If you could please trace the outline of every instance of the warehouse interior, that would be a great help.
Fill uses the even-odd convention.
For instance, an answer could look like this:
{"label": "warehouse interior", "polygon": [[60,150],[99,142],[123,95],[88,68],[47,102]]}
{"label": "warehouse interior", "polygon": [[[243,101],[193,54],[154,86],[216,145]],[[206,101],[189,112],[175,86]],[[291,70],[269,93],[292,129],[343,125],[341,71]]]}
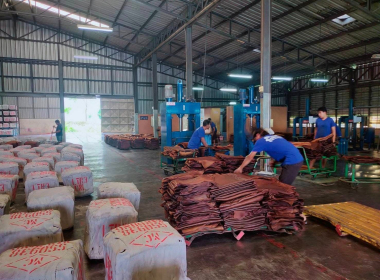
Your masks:
{"label": "warehouse interior", "polygon": [[[54,164],[62,160],[64,149],[75,149],[63,161],[72,161],[78,152],[78,165],[91,174],[93,192],[78,196],[75,188],[75,217],[72,228],[61,231],[64,241],[84,240],[89,231],[90,204],[102,198],[100,194],[101,185],[111,182],[133,183],[141,194],[141,198],[136,222],[163,220],[173,226],[172,236],[183,236],[187,246],[165,254],[166,266],[174,265],[176,254],[183,251],[182,275],[174,277],[169,267],[148,267],[155,261],[131,264],[130,272],[140,266],[147,271],[138,276],[128,272],[130,260],[116,267],[116,258],[92,258],[87,249],[73,269],[76,279],[205,279],[378,279],[380,275],[380,176],[378,168],[380,161],[380,0],[96,0],[0,0],[0,164],[12,162],[7,153],[22,158],[19,150],[30,142],[44,144],[47,149],[55,148]],[[174,225],[165,196],[165,185],[177,173],[185,174],[181,168],[193,168],[189,159],[166,158],[165,147],[177,147],[180,142],[188,143],[194,132],[209,117],[216,126],[218,149],[207,156],[213,156],[226,150],[226,155],[245,157],[251,152],[252,132],[255,128],[269,129],[296,146],[305,160],[294,183],[302,226],[276,230],[236,230],[225,227],[223,232],[186,234]],[[336,153],[328,157],[326,168],[322,158],[315,166],[310,163],[320,107],[326,107],[328,116],[336,123],[337,142],[330,143]],[[9,215],[31,211],[27,201],[31,195],[26,190],[26,177],[19,177],[9,200]],[[43,265],[27,270],[8,265],[0,243],[0,279],[25,279],[21,274],[43,271]],[[277,179],[284,166],[269,164],[269,157],[256,157],[255,171]],[[322,204],[338,213],[344,203],[354,203],[345,216],[316,213],[313,207]],[[62,141],[55,137],[57,119],[62,125]],[[32,144],[30,148],[43,157],[42,151]],[[64,180],[62,169],[57,178],[61,185]],[[137,138],[141,140],[141,147],[134,147]],[[22,246],[8,246],[4,240],[7,250]]]}

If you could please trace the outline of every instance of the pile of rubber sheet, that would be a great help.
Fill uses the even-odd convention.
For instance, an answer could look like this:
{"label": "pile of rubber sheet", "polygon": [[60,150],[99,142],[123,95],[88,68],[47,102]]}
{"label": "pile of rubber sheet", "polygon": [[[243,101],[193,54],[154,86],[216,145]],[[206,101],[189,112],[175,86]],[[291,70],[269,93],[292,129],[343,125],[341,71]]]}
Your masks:
{"label": "pile of rubber sheet", "polygon": [[335,145],[332,141],[333,135],[331,134],[327,136],[322,138],[315,139],[311,141],[296,142],[292,142],[293,145],[297,147],[303,147],[309,160],[313,159],[317,159],[317,160],[322,158],[322,156],[330,157],[338,154]]}
{"label": "pile of rubber sheet", "polygon": [[[185,162],[185,166],[182,169],[182,171],[193,173],[201,175],[202,174],[227,173],[233,173],[243,162],[245,158],[241,156],[231,156],[217,153],[214,157],[202,157],[189,159]],[[249,173],[253,172],[254,168],[255,161],[253,161],[243,169],[243,173]]]}
{"label": "pile of rubber sheet", "polygon": [[179,174],[163,179],[160,191],[164,202],[162,205],[165,210],[166,217],[171,225],[182,234],[185,235],[201,232],[223,232],[222,219],[216,201],[210,197],[209,192],[210,188],[214,185],[212,183],[213,179],[212,175],[205,175],[198,177],[192,174],[188,174]]}
{"label": "pile of rubber sheet", "polygon": [[198,174],[200,174],[198,175],[204,174],[225,173],[226,167],[224,161],[217,159],[219,158],[213,157],[202,157],[198,158],[194,158],[188,159],[186,160],[185,165],[182,169],[182,171]]}
{"label": "pile of rubber sheet", "polygon": [[137,135],[125,134],[121,134],[119,135],[105,135],[104,139],[105,143],[122,150],[126,150],[131,148],[136,149],[141,149],[145,148],[150,149],[158,149],[159,147],[159,140],[158,138],[154,138],[153,135],[149,134],[141,134]]}
{"label": "pile of rubber sheet", "polygon": [[291,232],[303,229],[304,221],[302,217],[303,203],[294,187],[281,183],[275,178],[266,178],[241,174],[211,174],[197,175],[193,173],[184,173],[165,178],[159,191],[162,195],[162,205],[165,210],[166,217],[172,226],[185,236],[192,235],[196,236],[209,233],[218,233],[244,231],[266,230],[280,232]]}
{"label": "pile of rubber sheet", "polygon": [[159,139],[157,138],[152,137],[150,138],[146,138],[144,143],[144,147],[147,149],[154,150],[159,149]]}
{"label": "pile of rubber sheet", "polygon": [[181,145],[177,145],[173,147],[165,146],[163,152],[161,152],[162,155],[167,156],[173,159],[184,158],[190,158],[194,157],[198,154],[198,150],[191,149],[187,149],[180,146]]}
{"label": "pile of rubber sheet", "polygon": [[358,164],[374,164],[379,165],[380,163],[380,158],[377,158],[369,156],[343,156],[342,158],[347,161]]}

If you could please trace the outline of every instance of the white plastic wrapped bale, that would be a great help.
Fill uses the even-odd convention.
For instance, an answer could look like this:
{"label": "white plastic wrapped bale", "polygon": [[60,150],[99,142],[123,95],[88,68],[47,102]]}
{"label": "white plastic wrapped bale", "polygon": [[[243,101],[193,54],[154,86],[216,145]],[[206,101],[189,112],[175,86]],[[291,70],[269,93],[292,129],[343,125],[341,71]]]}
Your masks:
{"label": "white plastic wrapped bale", "polygon": [[41,157],[36,153],[25,153],[19,156],[23,157],[22,158],[26,159],[28,163],[32,162],[32,160]]}
{"label": "white plastic wrapped bale", "polygon": [[19,167],[18,163],[12,162],[2,162],[4,163],[0,163],[0,174],[4,175],[7,174],[14,175],[18,175],[19,173]]}
{"label": "white plastic wrapped bale", "polygon": [[77,161],[79,165],[81,162],[81,158],[80,156],[70,152],[64,152],[62,149],[61,156],[61,161]]}
{"label": "white plastic wrapped bale", "polygon": [[0,156],[0,162],[14,162],[18,164],[19,166],[19,174],[20,178],[23,178],[24,176],[23,170],[26,164],[27,164],[27,160],[20,157],[8,156]]}
{"label": "white plastic wrapped bale", "polygon": [[62,231],[60,223],[60,214],[58,210],[49,210],[28,213],[26,212],[14,213],[7,215],[0,216],[0,253],[12,248],[24,246],[34,246],[43,245],[56,242],[61,242],[63,239]]}
{"label": "white plastic wrapped bale", "polygon": [[121,280],[160,280],[169,279],[186,280],[187,271],[186,252],[186,247],[184,238],[173,228],[168,223],[161,220],[151,220],[125,225],[115,228],[106,235],[104,239],[104,247],[105,253],[104,260],[106,271],[106,279]]}
{"label": "white plastic wrapped bale", "polygon": [[69,144],[68,147],[72,148],[81,149],[82,151],[83,147],[83,146],[79,144]]}
{"label": "white plastic wrapped bale", "polygon": [[32,162],[46,162],[50,164],[50,168],[53,169],[54,169],[55,164],[54,159],[53,157],[43,156],[44,157],[39,157],[32,160]]}
{"label": "white plastic wrapped bale", "polygon": [[29,195],[27,201],[27,207],[29,212],[52,209],[60,211],[61,225],[63,230],[71,228],[74,226],[74,213],[75,209],[74,204],[75,197],[73,188],[69,186],[63,186],[58,188],[44,189],[32,191]]}
{"label": "white plastic wrapped bale", "polygon": [[48,147],[50,148],[46,148],[41,151],[41,156],[44,156],[45,154],[52,153],[56,153],[57,151],[55,147]]}
{"label": "white plastic wrapped bale", "polygon": [[21,145],[16,148],[20,149],[31,149],[31,145]]}
{"label": "white plastic wrapped bale", "polygon": [[24,149],[19,151],[16,154],[17,157],[23,157],[24,154],[29,154],[31,153],[40,155],[33,149]]}
{"label": "white plastic wrapped bale", "polygon": [[37,152],[35,153],[41,154],[42,150],[46,149],[46,148],[38,146],[38,147],[33,148],[30,150],[34,150]]}
{"label": "white plastic wrapped bale", "polygon": [[122,198],[113,198],[109,199],[103,199],[92,201],[90,203],[86,213],[86,225],[84,239],[84,250],[90,259],[104,259],[103,241],[103,237],[111,230],[119,226],[137,222],[137,218],[138,214],[129,200]]}
{"label": "white plastic wrapped bale", "polygon": [[9,214],[11,199],[9,195],[5,194],[0,194],[0,216],[7,214]]}
{"label": "white plastic wrapped bale", "polygon": [[13,149],[13,146],[9,144],[4,144],[0,145],[0,150],[9,151],[11,149]]}
{"label": "white plastic wrapped bale", "polygon": [[65,146],[61,145],[56,145],[55,147],[58,153],[59,152],[60,153]]}
{"label": "white plastic wrapped bale", "polygon": [[27,163],[24,169],[24,173],[26,177],[31,173],[33,172],[37,172],[50,171],[50,164],[46,162],[29,162],[31,163]]}
{"label": "white plastic wrapped bale", "polygon": [[47,139],[42,137],[36,137],[38,138],[34,138],[34,140],[39,142],[40,144],[44,144],[45,143]]}
{"label": "white plastic wrapped bale", "polygon": [[92,194],[94,189],[93,186],[93,177],[90,168],[84,166],[80,166],[76,167],[68,168],[61,173],[63,184],[66,186],[71,186],[74,188],[75,194],[76,197],[80,197],[90,195]]}
{"label": "white plastic wrapped bale", "polygon": [[35,190],[46,189],[52,188],[59,187],[59,182],[55,171],[43,171],[41,172],[32,172],[27,176],[25,184],[25,192],[26,200],[28,199],[28,195],[33,191]]}
{"label": "white plastic wrapped bale", "polygon": [[108,183],[104,183],[100,185],[97,189],[98,197],[99,199],[108,198],[125,198],[129,200],[137,211],[139,210],[140,199],[141,195],[140,192],[135,185],[136,184],[131,183],[109,182]]}
{"label": "white plastic wrapped bale", "polygon": [[12,152],[3,150],[0,150],[0,156],[5,155],[14,156],[14,154]]}
{"label": "white plastic wrapped bale", "polygon": [[[53,146],[53,144],[40,144],[39,147],[44,148],[49,148]],[[45,141],[46,143],[46,140]]]}
{"label": "white plastic wrapped bale", "polygon": [[68,147],[63,148],[61,153],[67,153],[67,152],[75,154],[79,156],[80,156],[80,165],[83,165],[84,163],[84,155],[83,150],[75,148],[73,148],[69,146]]}
{"label": "white plastic wrapped bale", "polygon": [[73,241],[60,242],[39,246],[23,247],[11,249],[6,251],[0,255],[0,279],[5,280],[22,280],[26,279],[31,280],[40,280],[44,279],[48,280],[84,280],[85,278],[83,261],[84,259],[83,245],[81,240],[75,240]]}
{"label": "white plastic wrapped bale", "polygon": [[54,161],[55,164],[61,160],[61,154],[56,152],[52,152],[50,153],[46,153],[45,152],[44,157],[51,157],[55,160]]}
{"label": "white plastic wrapped bale", "polygon": [[79,162],[77,161],[60,161],[55,164],[55,171],[56,171],[58,176],[61,176],[62,172],[65,170],[70,168],[79,166]]}
{"label": "white plastic wrapped bale", "polygon": [[60,143],[59,144],[59,145],[63,145],[65,147],[73,143],[67,142],[62,142]]}
{"label": "white plastic wrapped bale", "polygon": [[6,194],[10,196],[12,202],[15,201],[18,186],[19,176],[17,175],[12,175],[7,174],[3,175],[0,175],[0,193],[2,194]]}

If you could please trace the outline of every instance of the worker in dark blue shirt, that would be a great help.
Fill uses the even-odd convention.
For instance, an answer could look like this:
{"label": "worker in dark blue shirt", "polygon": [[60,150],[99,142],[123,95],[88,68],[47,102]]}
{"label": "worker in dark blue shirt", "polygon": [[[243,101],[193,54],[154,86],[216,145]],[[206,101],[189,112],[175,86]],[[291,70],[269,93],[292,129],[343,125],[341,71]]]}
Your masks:
{"label": "worker in dark blue shirt", "polygon": [[209,129],[210,127],[210,121],[208,120],[204,120],[203,122],[203,126],[195,130],[188,144],[188,148],[191,149],[199,149],[201,145],[201,143],[207,148],[209,147],[206,142],[205,137],[205,131]]}
{"label": "worker in dark blue shirt", "polygon": [[[326,107],[322,107],[318,108],[318,115],[319,117],[316,122],[316,127],[314,131],[314,139],[322,138],[330,135],[331,133],[333,136],[332,140],[334,144],[336,140],[337,130],[337,126],[333,119],[329,117],[328,116]],[[310,167],[313,167],[315,163],[316,159],[312,159],[311,161],[310,159]],[[326,165],[326,160],[325,158],[322,162],[323,169]]]}
{"label": "worker in dark blue shirt", "polygon": [[217,139],[217,128],[214,122],[213,123],[211,118],[207,119],[210,121],[211,128],[212,132],[211,131],[212,139],[212,143],[215,144],[218,142]]}
{"label": "worker in dark blue shirt", "polygon": [[298,173],[302,166],[303,162],[303,158],[298,149],[292,144],[283,138],[279,136],[275,135],[271,135],[266,131],[262,129],[258,129],[253,132],[254,141],[256,142],[251,152],[245,159],[242,164],[234,173],[242,173],[244,167],[250,163],[254,158],[257,153],[264,151],[275,160],[282,163],[282,171],[279,180],[284,183],[291,185],[294,181]]}
{"label": "worker in dark blue shirt", "polygon": [[59,120],[56,120],[55,122],[57,126],[52,126],[55,128],[56,128],[55,134],[56,133],[57,142],[60,142],[58,143],[62,142],[62,125]]}

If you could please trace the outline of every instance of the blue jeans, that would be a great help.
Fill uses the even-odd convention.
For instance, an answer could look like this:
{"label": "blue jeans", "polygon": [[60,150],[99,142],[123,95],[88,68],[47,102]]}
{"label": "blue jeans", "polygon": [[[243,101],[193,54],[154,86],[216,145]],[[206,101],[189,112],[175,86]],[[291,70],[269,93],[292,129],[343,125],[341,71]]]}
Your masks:
{"label": "blue jeans", "polygon": [[56,135],[57,140],[58,142],[62,142],[62,135]]}

